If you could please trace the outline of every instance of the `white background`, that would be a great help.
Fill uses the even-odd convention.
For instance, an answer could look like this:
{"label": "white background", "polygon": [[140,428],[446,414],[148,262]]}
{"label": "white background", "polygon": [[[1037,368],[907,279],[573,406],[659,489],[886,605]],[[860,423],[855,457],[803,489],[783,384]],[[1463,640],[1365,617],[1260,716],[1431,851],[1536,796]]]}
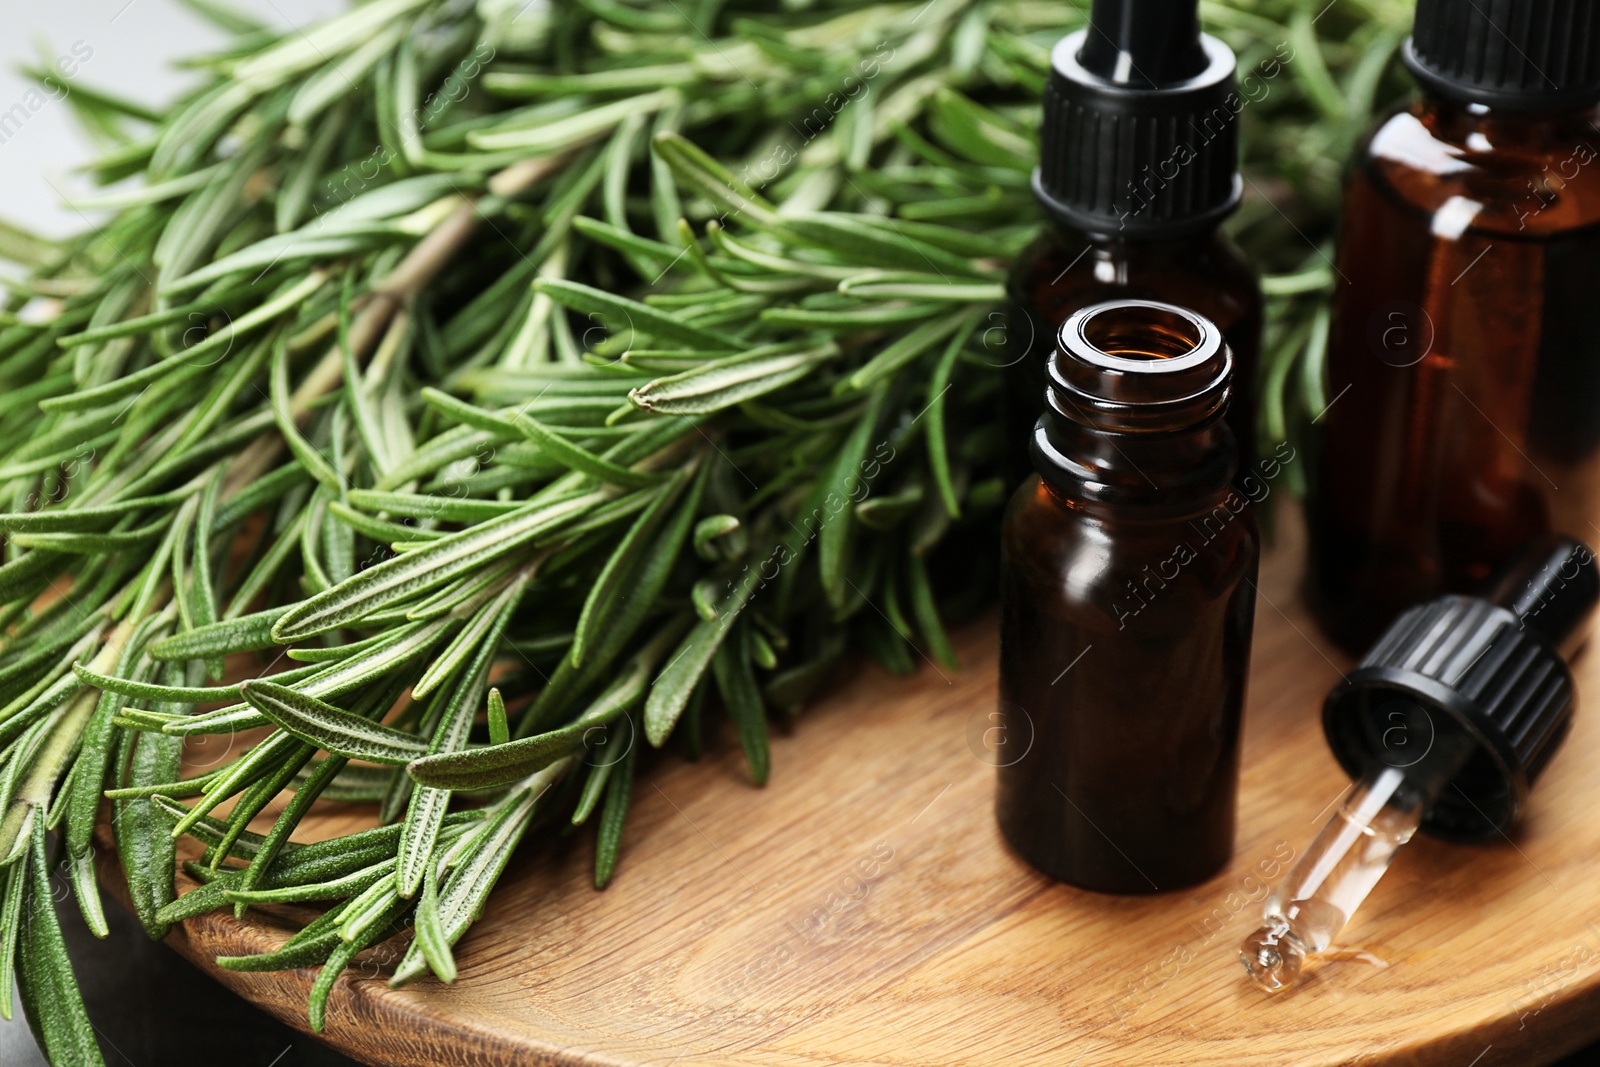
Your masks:
{"label": "white background", "polygon": [[[171,69],[172,59],[203,53],[219,46],[225,36],[173,0],[50,0],[44,3],[16,4],[0,38],[0,115],[25,102],[32,83],[14,70],[20,64],[43,65],[71,52],[75,43],[92,52],[80,65],[73,81],[111,90],[150,106],[160,106],[194,83],[195,73]],[[86,227],[88,220],[59,204],[63,195],[85,195],[93,185],[73,170],[97,155],[96,148],[76,127],[70,106],[63,100],[47,99],[18,126],[6,125],[0,149],[0,217],[55,237]],[[281,28],[303,26],[318,17],[343,9],[340,0],[229,0],[235,6]]]}

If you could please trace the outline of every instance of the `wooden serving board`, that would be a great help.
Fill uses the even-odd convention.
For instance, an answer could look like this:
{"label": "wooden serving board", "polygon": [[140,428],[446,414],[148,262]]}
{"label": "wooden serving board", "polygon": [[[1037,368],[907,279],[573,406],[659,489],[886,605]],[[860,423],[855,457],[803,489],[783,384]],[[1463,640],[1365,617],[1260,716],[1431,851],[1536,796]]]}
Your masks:
{"label": "wooden serving board", "polygon": [[[453,987],[427,979],[399,992],[386,987],[382,968],[399,957],[393,945],[337,983],[323,1040],[368,1063],[388,1065],[759,1065],[763,1067],[838,1065],[1093,1065],[1544,1064],[1600,1037],[1600,775],[1600,710],[1585,709],[1512,838],[1475,848],[1418,839],[1404,851],[1345,933],[1348,957],[1323,960],[1300,986],[1271,1000],[1248,984],[1235,957],[1238,941],[1255,926],[1264,889],[1306,845],[1346,783],[1320,736],[1321,698],[1350,664],[1318,634],[1298,600],[1300,545],[1294,514],[1280,514],[1279,544],[1264,562],[1247,714],[1237,855],[1226,871],[1199,888],[1139,899],[1095,895],[1050,882],[1007,852],[991,815],[994,768],[975,754],[997,697],[994,619],[958,634],[963,670],[896,679],[867,667],[773,742],[773,780],[763,791],[750,788],[736,746],[724,745],[696,765],[668,755],[638,783],[618,877],[605,893],[591,888],[592,831],[529,845],[512,861],[483,918],[457,947],[460,975]],[[303,1029],[312,971],[240,975],[215,969],[210,958],[275,949],[288,933],[281,919],[214,913],[190,921],[169,938],[177,950],[274,1015]],[[367,810],[332,808],[306,825],[304,837],[342,832],[372,819]],[[1590,655],[1577,672],[1584,695],[1600,693],[1598,658]]]}

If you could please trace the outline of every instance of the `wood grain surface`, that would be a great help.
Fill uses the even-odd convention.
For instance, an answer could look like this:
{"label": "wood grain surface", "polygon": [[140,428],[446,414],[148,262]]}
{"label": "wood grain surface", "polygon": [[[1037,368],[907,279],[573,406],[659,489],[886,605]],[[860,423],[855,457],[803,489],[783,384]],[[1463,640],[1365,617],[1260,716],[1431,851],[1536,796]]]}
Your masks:
{"label": "wood grain surface", "polygon": [[[1403,852],[1343,935],[1344,957],[1322,960],[1299,987],[1271,1000],[1248,985],[1236,958],[1237,943],[1258,921],[1261,896],[1309,840],[1346,783],[1322,740],[1317,714],[1324,694],[1350,663],[1319,636],[1299,601],[1300,539],[1288,513],[1263,568],[1245,733],[1240,825],[1234,862],[1206,885],[1143,899],[1094,895],[1050,882],[1008,853],[992,820],[993,767],[982,742],[995,702],[995,625],[992,618],[957,634],[963,669],[951,674],[928,663],[910,680],[864,668],[774,741],[771,785],[750,788],[736,746],[725,743],[696,765],[666,755],[638,782],[618,878],[605,893],[592,890],[592,830],[554,840],[547,832],[513,859],[483,918],[457,947],[460,975],[453,987],[428,978],[403,991],[386,988],[384,968],[398,959],[404,939],[379,947],[335,987],[324,1040],[362,1061],[386,1065],[925,1065],[1300,1065],[1358,1063],[1489,1067],[1546,1063],[1600,1037],[1600,775],[1600,714],[1582,709],[1570,739],[1535,791],[1525,821],[1508,840],[1471,848],[1419,838]],[[169,942],[229,987],[300,1028],[314,971],[238,975],[213,968],[211,957],[275,949],[290,929],[280,915],[213,913],[188,922]],[[366,809],[329,807],[300,836],[324,836],[370,822]],[[1600,693],[1595,656],[1578,664],[1580,694]]]}

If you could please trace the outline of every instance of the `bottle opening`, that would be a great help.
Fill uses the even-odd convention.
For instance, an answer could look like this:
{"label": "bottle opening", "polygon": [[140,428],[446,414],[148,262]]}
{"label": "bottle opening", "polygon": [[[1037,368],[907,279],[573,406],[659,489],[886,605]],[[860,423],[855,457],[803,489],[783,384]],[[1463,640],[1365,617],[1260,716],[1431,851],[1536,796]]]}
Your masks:
{"label": "bottle opening", "polygon": [[1175,308],[1156,305],[1123,303],[1114,305],[1102,305],[1081,321],[1080,334],[1086,342],[1105,355],[1136,360],[1167,360],[1189,355],[1200,348],[1205,338],[1201,325]]}
{"label": "bottle opening", "polygon": [[[1209,377],[1201,368],[1218,362],[1223,345],[1219,329],[1192,310],[1166,303],[1141,300],[1123,300],[1090,305],[1071,315],[1060,331],[1059,346],[1068,359],[1094,369],[1098,373],[1134,378],[1185,376],[1197,370],[1201,379]],[[1184,395],[1175,383],[1150,386],[1174,396]]]}
{"label": "bottle opening", "polygon": [[1046,401],[1066,417],[1088,421],[1104,429],[1173,429],[1200,423],[1222,410],[1227,402],[1231,357],[1217,327],[1192,310],[1155,301],[1123,300],[1092,305],[1075,312],[1061,327],[1058,350],[1049,365],[1050,391]]}

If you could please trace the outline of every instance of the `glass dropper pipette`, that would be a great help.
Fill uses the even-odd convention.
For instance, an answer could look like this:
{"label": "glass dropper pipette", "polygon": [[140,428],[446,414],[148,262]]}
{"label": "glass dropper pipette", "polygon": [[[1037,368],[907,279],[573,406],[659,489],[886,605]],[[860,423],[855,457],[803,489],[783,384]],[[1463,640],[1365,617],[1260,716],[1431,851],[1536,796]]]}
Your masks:
{"label": "glass dropper pipette", "polygon": [[[1399,849],[1412,838],[1428,810],[1471,752],[1459,735],[1448,735],[1415,765],[1401,766],[1379,763],[1347,791],[1334,814],[1284,880],[1268,895],[1262,925],[1244,940],[1239,952],[1250,979],[1265,991],[1276,992],[1296,981],[1306,957],[1324,952],[1382,876]],[[1418,707],[1408,712],[1397,708],[1391,712],[1412,719],[1426,710]],[[1416,733],[1407,744],[1417,744]],[[1404,724],[1390,729],[1406,731]]]}
{"label": "glass dropper pipette", "polygon": [[1279,992],[1296,981],[1307,958],[1325,951],[1419,827],[1454,840],[1481,840],[1498,836],[1513,822],[1532,783],[1564,738],[1573,713],[1571,677],[1560,650],[1578,643],[1580,625],[1600,595],[1600,576],[1591,550],[1570,538],[1544,537],[1530,544],[1483,597],[1448,596],[1427,602],[1403,614],[1326,701],[1323,723],[1331,746],[1347,771],[1359,776],[1321,832],[1265,903],[1262,925],[1243,940],[1239,956],[1250,979],[1265,992]]}

